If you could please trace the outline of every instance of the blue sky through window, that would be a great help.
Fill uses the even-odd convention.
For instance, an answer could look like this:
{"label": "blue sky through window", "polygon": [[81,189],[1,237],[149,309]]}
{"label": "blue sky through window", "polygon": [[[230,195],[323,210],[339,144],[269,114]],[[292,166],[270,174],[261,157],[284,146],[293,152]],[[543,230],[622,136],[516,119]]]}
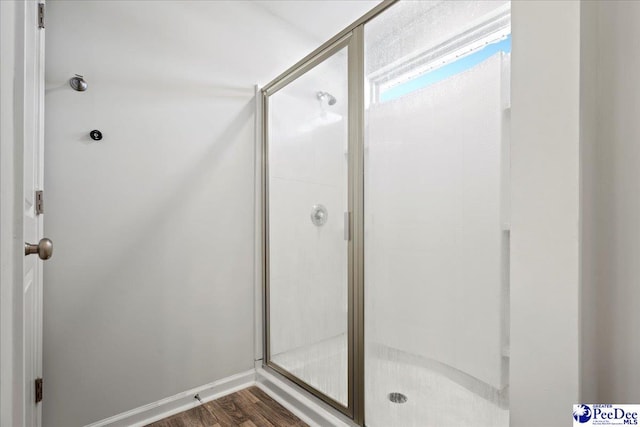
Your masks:
{"label": "blue sky through window", "polygon": [[488,45],[477,51],[439,68],[421,75],[398,85],[385,90],[380,93],[380,102],[389,101],[400,97],[414,91],[428,86],[469,69],[475,66],[501,51],[507,53],[511,53],[511,35],[509,34],[505,39]]}

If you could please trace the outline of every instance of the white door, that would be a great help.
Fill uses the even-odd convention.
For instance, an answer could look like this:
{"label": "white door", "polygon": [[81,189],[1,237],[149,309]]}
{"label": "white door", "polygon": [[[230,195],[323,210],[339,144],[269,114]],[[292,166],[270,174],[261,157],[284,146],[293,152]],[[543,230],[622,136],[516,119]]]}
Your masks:
{"label": "white door", "polygon": [[[39,3],[35,0],[29,0],[25,3],[25,53],[24,108],[24,158],[23,181],[23,226],[25,246],[25,254],[23,266],[23,350],[24,362],[23,366],[24,394],[24,427],[41,426],[42,404],[36,401],[37,391],[36,380],[42,378],[42,314],[43,258],[50,256],[50,244],[43,237],[43,213],[39,212],[39,205],[36,194],[43,190],[44,106],[44,30],[41,26]],[[35,252],[27,255],[27,243],[32,244],[30,252]]]}

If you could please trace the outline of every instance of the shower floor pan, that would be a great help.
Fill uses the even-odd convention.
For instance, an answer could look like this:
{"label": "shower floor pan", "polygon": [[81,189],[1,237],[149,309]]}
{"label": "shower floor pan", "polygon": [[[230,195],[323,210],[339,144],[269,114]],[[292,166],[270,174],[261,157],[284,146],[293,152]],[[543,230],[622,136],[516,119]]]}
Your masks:
{"label": "shower floor pan", "polygon": [[[509,413],[503,398],[493,393],[466,387],[434,368],[433,364],[421,359],[378,344],[367,347],[365,388],[366,392],[366,426],[371,427],[509,427]],[[347,396],[347,367],[346,358],[347,342],[345,334],[321,342],[275,355],[271,358],[275,363],[337,400],[345,403]]]}

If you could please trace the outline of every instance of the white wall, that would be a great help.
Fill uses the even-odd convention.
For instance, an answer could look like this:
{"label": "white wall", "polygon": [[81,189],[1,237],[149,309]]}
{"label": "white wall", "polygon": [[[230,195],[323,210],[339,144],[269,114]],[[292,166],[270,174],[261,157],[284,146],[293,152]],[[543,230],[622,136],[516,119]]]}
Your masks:
{"label": "white wall", "polygon": [[511,168],[512,172],[511,223],[511,385],[510,393],[511,424],[515,426],[566,425],[572,404],[578,402],[579,380],[578,360],[579,254],[579,135],[580,33],[580,3],[573,1],[546,2],[514,1],[512,5],[512,135]]}
{"label": "white wall", "polygon": [[637,52],[636,42],[640,36],[640,2],[600,1],[591,5],[588,31],[594,48],[583,53],[588,61],[582,66],[586,74],[591,68],[590,79],[594,84],[583,92],[584,101],[596,126],[587,129],[592,132],[588,153],[582,156],[586,171],[583,177],[584,193],[589,195],[589,203],[584,205],[584,213],[590,220],[584,223],[584,253],[583,268],[585,284],[590,286],[583,302],[583,395],[585,401],[628,403],[640,401],[640,344],[638,332],[640,321],[639,303],[640,251],[640,145],[638,141],[640,136],[638,76],[640,72],[640,56]]}
{"label": "white wall", "polygon": [[[253,364],[254,122],[253,83],[267,81],[314,48],[317,42],[288,30],[284,22],[247,2],[102,2],[50,1],[47,13],[46,178],[46,233],[55,243],[55,256],[45,266],[44,426],[80,426],[251,368]],[[73,91],[66,82],[75,73],[84,75],[90,87],[83,93]],[[87,135],[94,128],[102,131],[105,139],[94,143]]]}

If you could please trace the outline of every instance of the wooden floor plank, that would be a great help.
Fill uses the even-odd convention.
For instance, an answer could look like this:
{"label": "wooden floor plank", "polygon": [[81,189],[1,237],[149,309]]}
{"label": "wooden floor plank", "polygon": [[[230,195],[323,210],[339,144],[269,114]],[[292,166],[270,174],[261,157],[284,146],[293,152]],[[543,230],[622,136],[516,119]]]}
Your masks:
{"label": "wooden floor plank", "polygon": [[210,411],[215,414],[219,421],[222,427],[236,427],[239,425],[234,418],[228,414],[224,408],[215,401],[212,401],[205,404]]}
{"label": "wooden floor plank", "polygon": [[261,402],[254,395],[245,390],[239,392],[232,395],[232,397],[236,403],[247,415],[256,427],[278,427],[278,425],[273,423],[261,413],[256,406],[256,403]]}
{"label": "wooden floor plank", "polygon": [[[243,412],[241,408],[237,405],[233,398],[234,394],[222,397],[210,403],[217,404],[228,416],[232,418],[235,424],[234,425],[238,426],[245,422],[249,420],[246,413]],[[211,411],[215,413],[217,411]]]}
{"label": "wooden floor plank", "polygon": [[253,403],[257,403],[261,400],[258,398],[250,392],[251,388],[256,388],[258,387],[250,387],[250,388],[244,389],[237,392],[237,394],[244,397]]}
{"label": "wooden floor plank", "polygon": [[261,389],[258,387],[254,386],[248,388],[247,391],[253,395],[259,400],[265,403],[266,404],[280,407],[282,406],[278,403],[266,393]]}
{"label": "wooden floor plank", "polygon": [[273,421],[277,427],[289,427],[297,425],[300,420],[294,415],[282,407],[278,408],[274,407],[263,402],[259,402],[255,404],[258,411],[266,418]]}
{"label": "wooden floor plank", "polygon": [[308,427],[308,425],[280,405],[263,391],[254,386],[220,398],[148,425],[147,427]]}
{"label": "wooden floor plank", "polygon": [[[245,389],[247,393],[255,397],[259,402],[255,402],[255,408],[258,413],[278,426],[295,426],[302,422],[301,420],[283,407],[261,389],[255,386]],[[306,425],[304,422],[302,425]]]}
{"label": "wooden floor plank", "polygon": [[277,422],[276,426],[291,426],[298,425],[301,421],[300,419],[283,407],[263,391],[257,387],[251,387],[248,391],[261,401],[255,404],[260,413],[268,419]]}
{"label": "wooden floor plank", "polygon": [[198,406],[183,413],[189,418],[184,418],[185,422],[188,422],[187,426],[190,427],[202,427],[200,426],[212,427],[218,423],[218,419],[206,407],[202,406]]}

